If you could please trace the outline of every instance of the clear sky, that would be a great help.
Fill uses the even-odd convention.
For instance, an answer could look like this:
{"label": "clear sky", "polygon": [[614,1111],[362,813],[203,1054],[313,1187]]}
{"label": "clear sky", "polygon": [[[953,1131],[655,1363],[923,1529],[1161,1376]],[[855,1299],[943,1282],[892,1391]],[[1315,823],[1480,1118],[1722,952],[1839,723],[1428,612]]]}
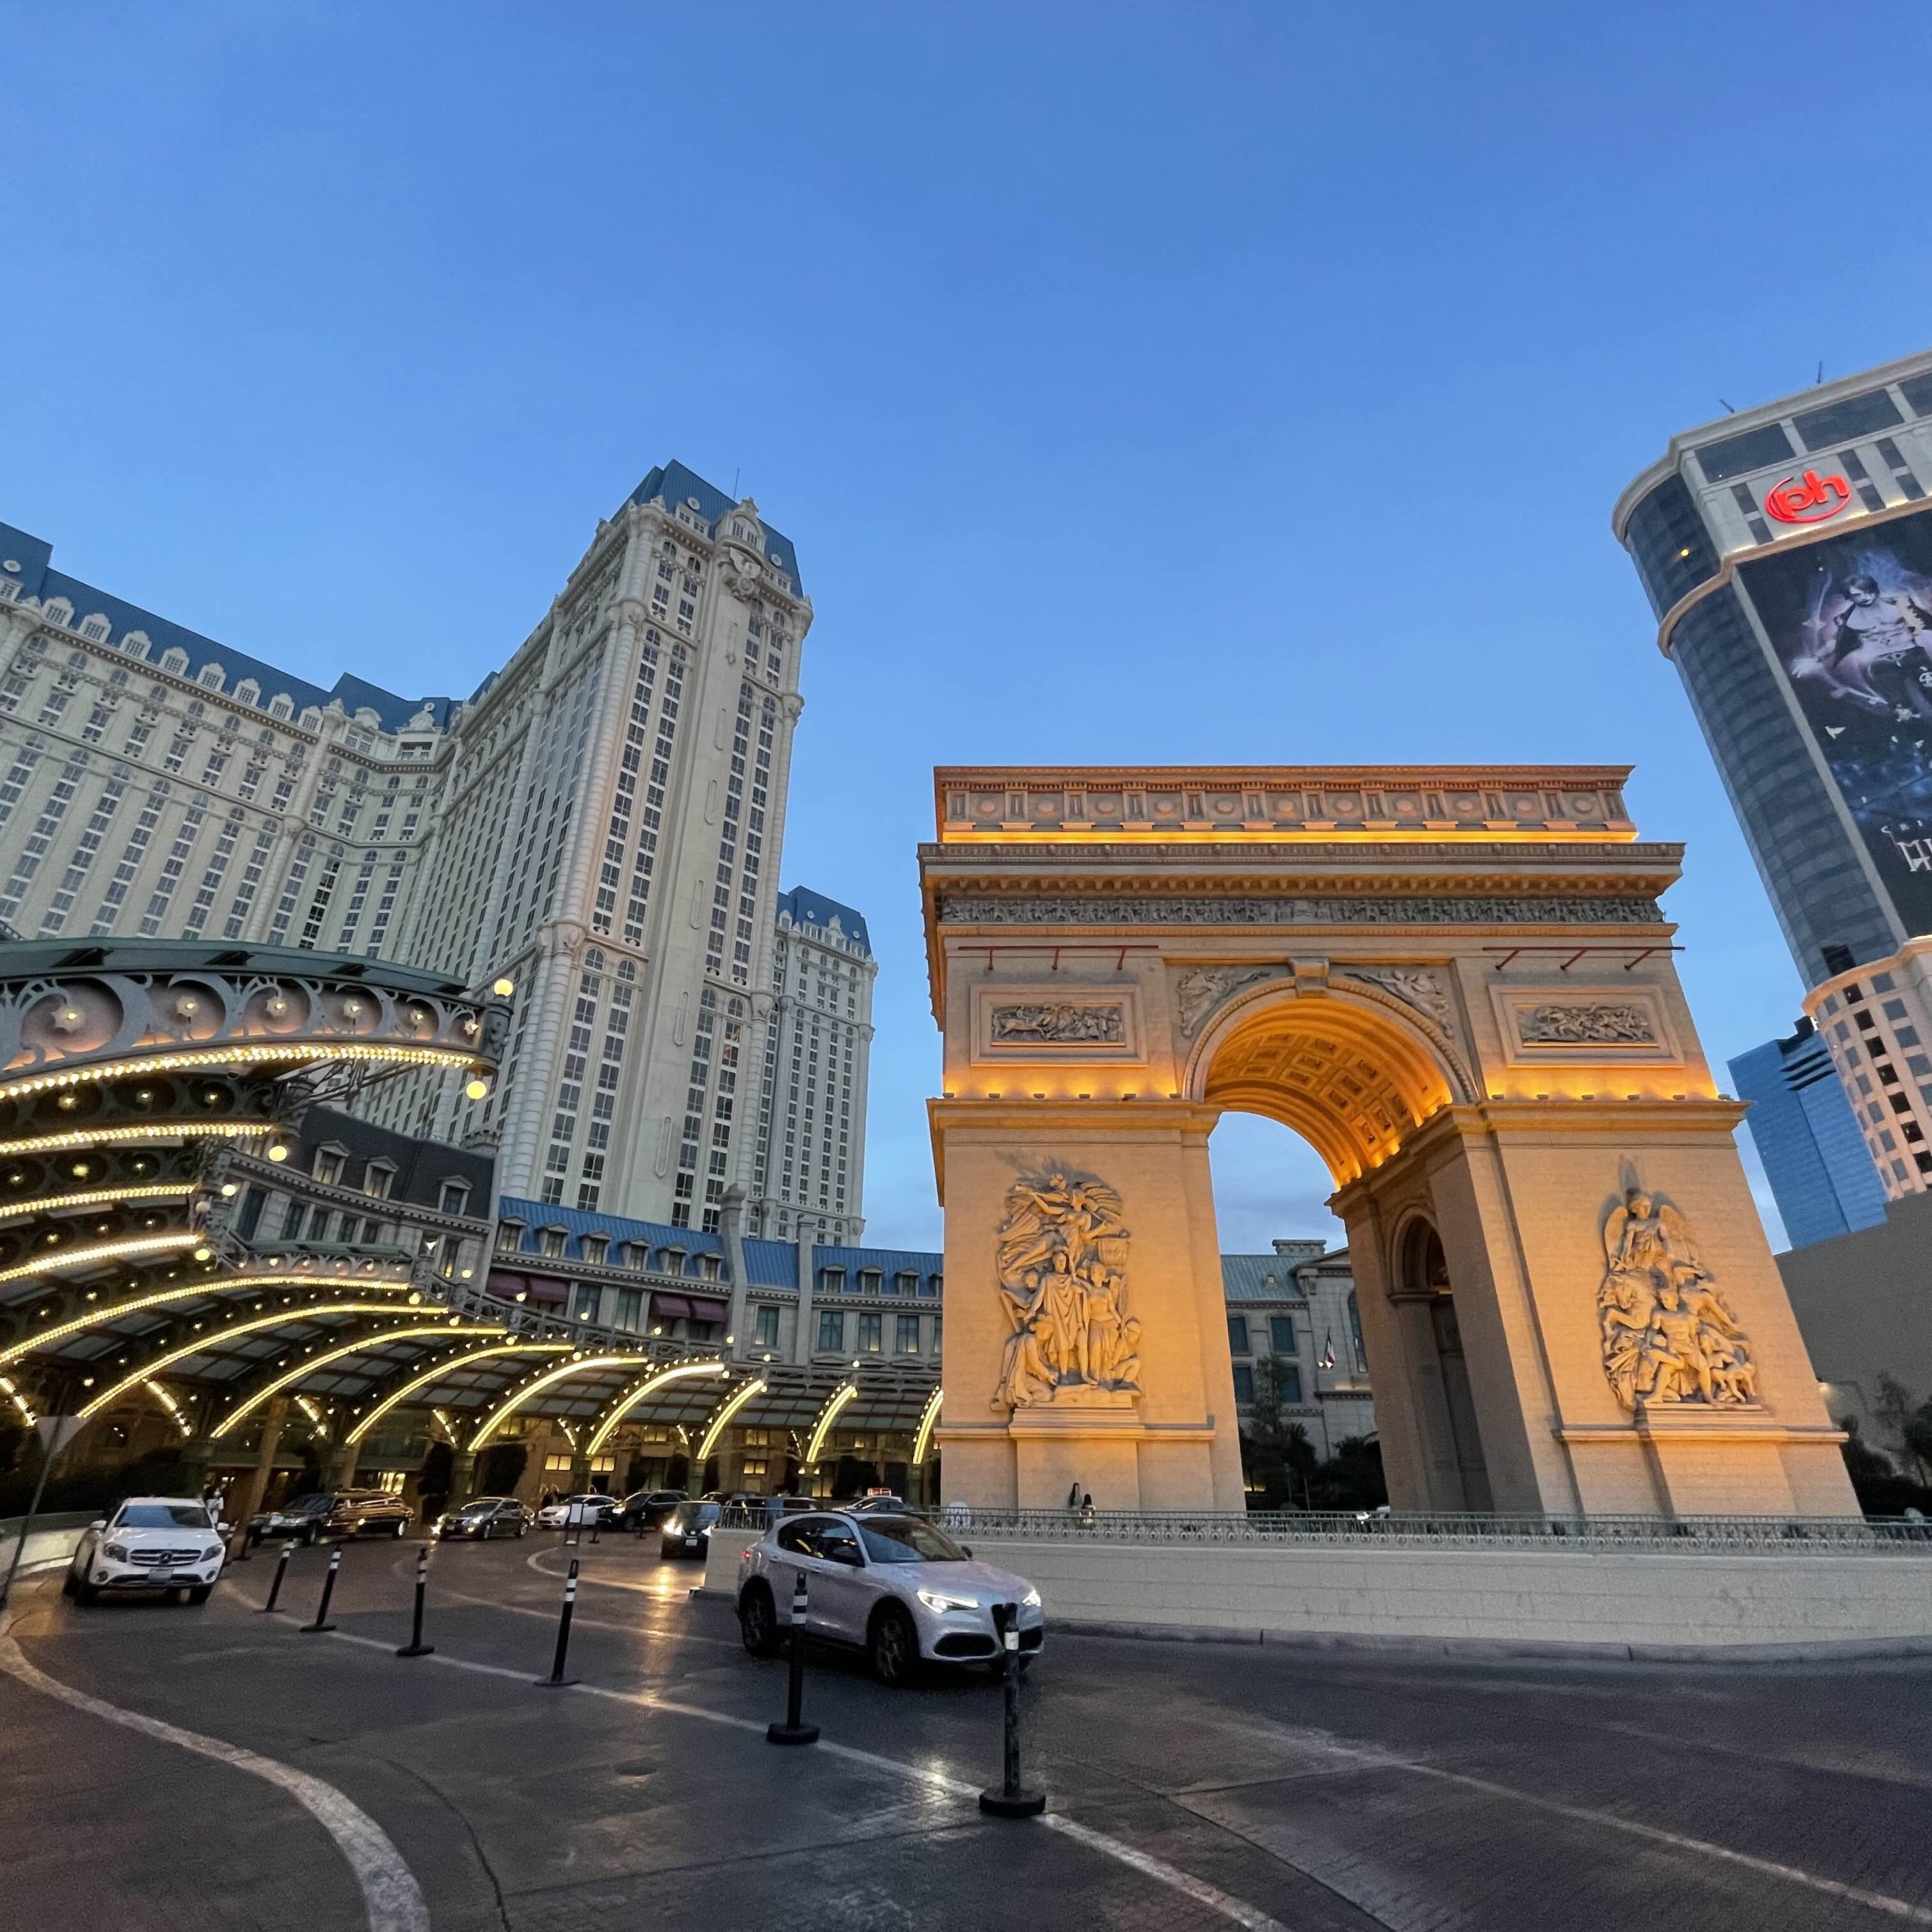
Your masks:
{"label": "clear sky", "polygon": [[[0,2],[0,223],[8,271],[0,319],[0,517],[52,541],[62,568],[321,683],[346,668],[408,694],[468,692],[524,637],[605,514],[668,457],[749,494],[794,542],[814,603],[784,875],[864,910],[880,956],[866,1203],[872,1239],[930,1244],[939,1229],[921,1103],[936,1084],[913,852],[931,826],[931,766],[946,761],[1630,761],[1640,828],[1690,848],[1671,898],[1689,993],[1714,1062],[1790,1028],[1801,988],[1608,513],[1618,491],[1678,428],[1927,344],[1932,304],[1924,220],[1924,8],[1242,4],[604,4],[252,0],[173,5]],[[1232,1122],[1216,1136],[1224,1246],[1334,1231],[1314,1160],[1282,1129]]]}

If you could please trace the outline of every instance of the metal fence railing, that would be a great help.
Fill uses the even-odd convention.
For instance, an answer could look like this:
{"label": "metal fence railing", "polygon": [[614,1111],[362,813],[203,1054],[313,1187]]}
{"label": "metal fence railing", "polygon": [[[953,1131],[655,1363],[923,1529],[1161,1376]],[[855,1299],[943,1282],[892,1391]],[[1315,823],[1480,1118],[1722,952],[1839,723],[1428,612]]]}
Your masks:
{"label": "metal fence railing", "polygon": [[[1796,1556],[1820,1553],[1932,1557],[1932,1521],[1897,1518],[1640,1515],[1458,1514],[1394,1512],[1185,1512],[994,1509],[953,1504],[939,1509],[908,1510],[973,1541],[1252,1547],[1388,1547],[1573,1552]],[[728,1506],[717,1526],[763,1532],[773,1519],[764,1505]],[[792,1511],[802,1506],[796,1499],[784,1499]]]}

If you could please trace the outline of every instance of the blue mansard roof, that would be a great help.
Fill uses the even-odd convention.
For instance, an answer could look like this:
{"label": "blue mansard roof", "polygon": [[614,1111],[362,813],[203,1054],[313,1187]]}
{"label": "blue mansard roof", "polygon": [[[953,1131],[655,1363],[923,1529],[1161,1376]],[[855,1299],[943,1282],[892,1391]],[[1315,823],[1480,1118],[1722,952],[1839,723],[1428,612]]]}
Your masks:
{"label": "blue mansard roof", "polygon": [[[660,496],[672,507],[694,500],[698,514],[712,525],[737,506],[731,497],[675,460],[652,468],[626,501],[642,505]],[[794,545],[790,540],[760,518],[766,556],[787,574],[794,594],[803,595]]]}
{"label": "blue mansard roof", "polygon": [[872,950],[864,916],[855,910],[804,887],[796,886],[781,895],[777,904],[779,914],[789,915],[795,924],[830,927],[836,919],[842,932],[855,939],[869,956]]}
{"label": "blue mansard roof", "polygon": [[20,598],[67,599],[76,623],[97,614],[108,619],[110,640],[118,646],[130,632],[141,632],[151,640],[148,662],[156,663],[166,652],[178,646],[188,658],[185,676],[192,682],[208,663],[218,663],[226,674],[224,690],[230,693],[242,680],[253,678],[260,686],[263,706],[278,694],[287,693],[298,714],[310,706],[323,709],[334,698],[352,716],[362,707],[374,710],[386,730],[399,731],[426,705],[438,726],[446,724],[451,700],[446,698],[406,699],[348,674],[342,675],[332,691],[322,688],[52,568],[51,544],[0,523],[0,573],[18,586]]}

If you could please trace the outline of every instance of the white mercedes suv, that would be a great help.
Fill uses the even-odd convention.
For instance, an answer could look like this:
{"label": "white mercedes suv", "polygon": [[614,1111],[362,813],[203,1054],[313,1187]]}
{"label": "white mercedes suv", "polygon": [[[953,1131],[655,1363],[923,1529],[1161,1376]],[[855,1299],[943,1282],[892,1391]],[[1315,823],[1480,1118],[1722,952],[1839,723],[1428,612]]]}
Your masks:
{"label": "white mercedes suv", "polygon": [[224,1564],[225,1546],[205,1506],[198,1499],[142,1496],[128,1499],[108,1518],[97,1520],[82,1532],[63,1585],[63,1593],[88,1605],[98,1602],[103,1589],[184,1592],[190,1602],[206,1603]]}

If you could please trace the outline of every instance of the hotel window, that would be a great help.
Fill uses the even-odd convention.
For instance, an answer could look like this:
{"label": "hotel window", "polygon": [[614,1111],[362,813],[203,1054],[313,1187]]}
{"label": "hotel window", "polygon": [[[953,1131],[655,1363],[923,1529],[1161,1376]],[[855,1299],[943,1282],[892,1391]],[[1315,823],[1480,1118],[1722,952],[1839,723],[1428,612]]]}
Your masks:
{"label": "hotel window", "polygon": [[541,1231],[539,1238],[539,1250],[544,1256],[550,1257],[561,1257],[564,1253],[568,1232],[562,1227],[547,1227]]}
{"label": "hotel window", "polygon": [[1299,1404],[1304,1400],[1300,1370],[1298,1364],[1288,1363],[1279,1364],[1277,1369],[1279,1391],[1282,1402],[1289,1404]]}
{"label": "hotel window", "polygon": [[340,1180],[345,1156],[341,1151],[331,1149],[319,1149],[314,1156],[312,1170],[314,1179],[320,1184],[335,1185]]}
{"label": "hotel window", "polygon": [[826,1267],[820,1270],[820,1286],[821,1292],[835,1294],[843,1294],[846,1289],[846,1272],[843,1267]]}
{"label": "hotel window", "polygon": [[643,1314],[643,1291],[640,1289],[620,1289],[617,1292],[616,1322],[619,1328],[634,1332],[641,1328]]}
{"label": "hotel window", "polygon": [[844,1315],[842,1310],[820,1310],[818,1316],[818,1348],[821,1352],[842,1353],[844,1349]]}
{"label": "hotel window", "polygon": [[497,1244],[500,1249],[506,1251],[516,1251],[522,1247],[526,1225],[519,1220],[506,1219],[499,1223]]}
{"label": "hotel window", "polygon": [[1229,1345],[1232,1354],[1246,1354],[1251,1351],[1247,1320],[1244,1316],[1229,1315],[1227,1318]]}
{"label": "hotel window", "polygon": [[583,1259],[591,1265],[605,1265],[609,1247],[608,1238],[602,1236],[586,1235],[580,1238],[580,1246]]}
{"label": "hotel window", "polygon": [[367,1194],[378,1198],[388,1198],[394,1177],[395,1169],[388,1165],[371,1162],[365,1168],[364,1190]]}
{"label": "hotel window", "polygon": [[920,1352],[920,1317],[916,1314],[901,1314],[896,1317],[896,1352],[900,1354],[916,1355]]}
{"label": "hotel window", "polygon": [[756,1313],[754,1339],[754,1346],[775,1348],[778,1341],[778,1309],[774,1304],[760,1306]]}
{"label": "hotel window", "polygon": [[1255,1399],[1254,1372],[1251,1366],[1238,1364],[1234,1368],[1233,1376],[1235,1398],[1238,1405],[1251,1406]]}
{"label": "hotel window", "polygon": [[1292,1354],[1296,1352],[1292,1318],[1286,1316],[1274,1316],[1269,1318],[1270,1346],[1277,1354]]}
{"label": "hotel window", "polygon": [[461,1181],[444,1181],[441,1189],[440,1199],[440,1211],[454,1216],[463,1214],[466,1208],[470,1192],[469,1184]]}
{"label": "hotel window", "polygon": [[574,1318],[580,1321],[597,1321],[600,1317],[601,1291],[593,1284],[579,1284],[574,1290],[572,1310]]}
{"label": "hotel window", "polygon": [[880,1354],[883,1351],[883,1316],[877,1312],[860,1312],[857,1318],[858,1338],[855,1352],[860,1354]]}

